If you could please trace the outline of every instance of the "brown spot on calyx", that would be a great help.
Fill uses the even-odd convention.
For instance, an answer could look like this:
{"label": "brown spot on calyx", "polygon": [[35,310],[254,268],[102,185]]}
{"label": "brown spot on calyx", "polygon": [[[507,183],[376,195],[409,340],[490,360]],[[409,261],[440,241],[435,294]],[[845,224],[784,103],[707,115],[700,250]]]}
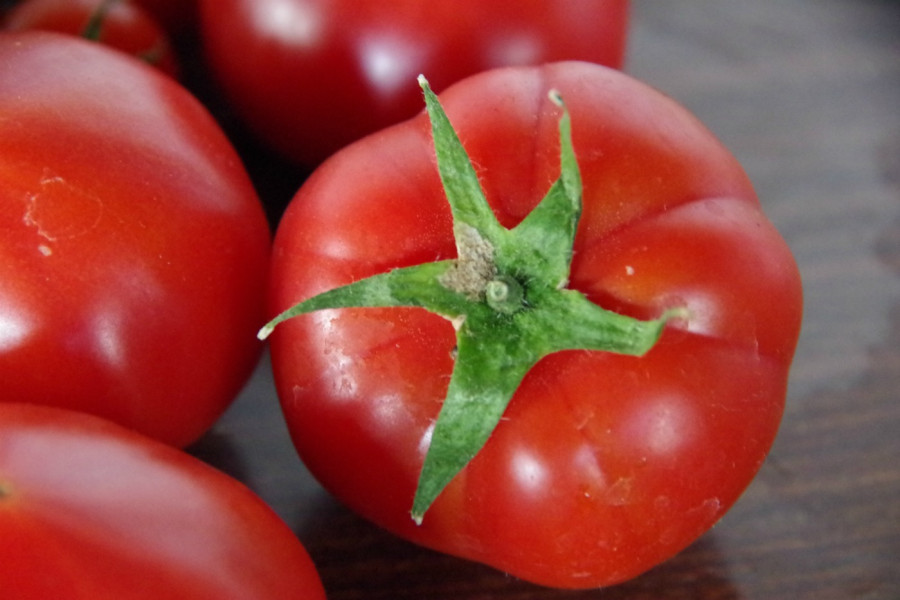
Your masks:
{"label": "brown spot on calyx", "polygon": [[458,223],[455,228],[458,257],[455,263],[440,279],[440,283],[449,289],[463,294],[472,299],[479,299],[483,297],[485,289],[489,283],[495,278],[496,270],[494,263],[494,249],[491,243],[479,234],[477,229],[464,223]]}

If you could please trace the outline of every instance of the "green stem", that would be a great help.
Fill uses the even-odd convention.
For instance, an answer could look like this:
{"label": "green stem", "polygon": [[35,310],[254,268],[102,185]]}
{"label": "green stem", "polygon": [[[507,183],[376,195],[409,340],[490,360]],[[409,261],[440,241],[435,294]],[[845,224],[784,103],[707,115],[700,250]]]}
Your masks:
{"label": "green stem", "polygon": [[525,308],[524,289],[522,285],[512,277],[506,276],[501,276],[488,282],[485,288],[485,298],[486,302],[490,308],[499,313],[506,314],[513,314]]}
{"label": "green stem", "polygon": [[104,23],[109,11],[119,0],[104,0],[91,15],[81,34],[83,38],[93,41],[99,41],[101,37]]}

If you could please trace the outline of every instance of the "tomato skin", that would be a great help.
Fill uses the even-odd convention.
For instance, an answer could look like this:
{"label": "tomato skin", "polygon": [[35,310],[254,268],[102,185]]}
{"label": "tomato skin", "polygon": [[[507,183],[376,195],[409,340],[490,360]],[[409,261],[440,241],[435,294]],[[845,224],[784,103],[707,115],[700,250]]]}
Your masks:
{"label": "tomato skin", "polygon": [[[173,49],[167,35],[154,18],[139,6],[127,1],[120,1],[111,5],[104,17],[99,42],[145,60],[172,76],[176,76],[179,70]],[[4,29],[15,31],[35,29],[82,35],[91,18],[101,6],[104,0],[25,0],[14,7],[4,21]]]}
{"label": "tomato skin", "polygon": [[[577,236],[570,283],[600,305],[635,317],[654,318],[671,307],[686,307],[689,319],[670,324],[657,346],[641,359],[598,352],[563,352],[546,357],[528,374],[486,446],[447,487],[417,527],[408,514],[431,431],[449,380],[455,339],[450,322],[418,309],[351,309],[323,311],[285,321],[272,334],[271,350],[279,396],[298,454],[323,485],[358,513],[397,534],[425,546],[478,561],[539,584],[564,588],[607,586],[636,576],[680,551],[713,525],[738,498],[762,463],[775,436],[783,410],[788,373],[800,326],[802,295],[798,270],[787,246],[763,214],[753,188],[737,161],[699,122],[671,100],[620,73],[596,65],[567,62],[536,68],[499,70],[472,77],[447,89],[440,98],[477,170],[488,199],[502,224],[512,228],[536,205],[559,173],[558,113],[546,94],[559,89],[572,116],[574,144],[584,179],[584,209]],[[270,311],[273,315],[314,294],[393,268],[455,256],[450,214],[438,179],[427,119],[422,115],[349,146],[324,163],[301,188],[281,220],[275,241]]]}
{"label": "tomato skin", "polygon": [[585,60],[616,67],[622,65],[628,18],[628,0],[588,0],[516,2],[512,0],[473,0],[425,4],[412,0],[385,2],[350,0],[203,0],[199,3],[201,32],[209,63],[235,110],[265,142],[297,162],[313,167],[338,149],[367,134],[415,115],[423,107],[416,77],[423,72],[437,92],[463,77],[491,68],[572,59]]}
{"label": "tomato skin", "polygon": [[21,599],[91,600],[161,598],[201,600],[292,598],[314,600],[325,598],[317,572],[305,549],[281,519],[247,487],[186,453],[96,417],[55,408],[9,403],[0,405],[0,527],[4,541],[0,550],[0,584],[6,596]]}
{"label": "tomato skin", "polygon": [[174,80],[124,55],[75,37],[43,32],[6,34],[0,38],[0,279],[0,375],[3,400],[55,405],[100,415],[180,447],[197,439],[226,409],[252,372],[262,350],[254,335],[264,317],[270,243],[270,231],[260,201],[232,146],[207,111]]}

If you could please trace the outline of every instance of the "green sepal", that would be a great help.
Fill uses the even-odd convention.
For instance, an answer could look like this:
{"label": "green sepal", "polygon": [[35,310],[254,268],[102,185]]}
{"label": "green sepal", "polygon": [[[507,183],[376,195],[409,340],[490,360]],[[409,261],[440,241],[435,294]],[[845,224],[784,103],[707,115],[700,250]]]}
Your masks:
{"label": "green sepal", "polygon": [[454,231],[457,241],[457,248],[462,258],[467,250],[465,245],[461,245],[459,226],[468,226],[475,229],[488,243],[497,246],[499,239],[506,231],[496,219],[486,199],[474,168],[446,114],[424,76],[420,75],[418,80],[423,92],[430,121],[435,152],[439,166],[439,174],[453,214]]}
{"label": "green sepal", "polygon": [[325,309],[360,307],[421,307],[453,321],[460,318],[467,312],[469,301],[465,296],[442,285],[440,281],[449,269],[455,266],[455,261],[440,261],[396,269],[360,280],[316,295],[286,310],[267,323],[258,333],[259,340],[267,338],[278,324],[297,316]]}
{"label": "green sepal", "polygon": [[542,282],[561,289],[567,283],[577,227],[582,207],[582,188],[581,177],[572,142],[571,119],[556,91],[550,93],[550,99],[563,109],[559,122],[560,142],[560,175],[539,204],[513,229],[508,232],[497,252],[498,269],[502,272],[536,271],[540,273]]}

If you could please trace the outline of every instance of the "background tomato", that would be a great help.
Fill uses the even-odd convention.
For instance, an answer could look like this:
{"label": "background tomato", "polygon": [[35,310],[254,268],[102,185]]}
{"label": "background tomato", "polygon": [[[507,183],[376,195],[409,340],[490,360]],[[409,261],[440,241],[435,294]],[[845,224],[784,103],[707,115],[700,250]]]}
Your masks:
{"label": "background tomato", "polygon": [[[530,212],[559,173],[558,110],[547,97],[549,89],[559,89],[571,113],[575,149],[584,179],[584,209],[576,239],[570,284],[601,306],[636,317],[652,318],[673,307],[686,307],[690,318],[669,326],[656,347],[642,358],[575,350],[551,355],[531,369],[486,446],[450,484],[417,527],[409,514],[419,471],[450,375],[455,339],[450,322],[420,309],[343,309],[296,317],[275,329],[271,349],[276,383],[293,440],[307,467],[326,488],[363,516],[416,543],[486,563],[530,581],[561,587],[593,587],[627,580],[675,554],[713,525],[738,498],[762,463],[778,429],[801,315],[801,282],[789,249],[763,214],[749,180],[735,159],[698,121],[667,97],[613,70],[586,63],[558,63],[540,68],[499,70],[464,80],[440,97],[470,155],[499,222],[511,228]],[[421,116],[352,144],[321,166],[301,189],[283,217],[276,237],[271,295],[272,315],[316,293],[394,268],[455,256],[449,209],[436,172],[428,122]]]}
{"label": "background tomato", "polygon": [[262,139],[296,161],[313,166],[344,145],[378,129],[410,117],[421,110],[421,95],[414,78],[424,72],[437,91],[464,77],[489,68],[576,58],[620,67],[626,42],[627,0],[586,0],[517,2],[512,0],[467,0],[448,3],[425,3],[415,0],[384,2],[349,0],[205,0],[200,2],[200,25],[207,57],[235,111]]}
{"label": "background tomato", "polygon": [[253,336],[264,316],[264,291],[268,267],[270,234],[261,205],[237,155],[209,113],[174,80],[122,54],[74,37],[42,32],[0,35],[0,334],[0,374],[3,401],[21,401],[62,406],[98,414],[168,442],[183,446],[200,436],[227,407],[251,373],[262,349]]}
{"label": "background tomato", "polygon": [[179,71],[174,51],[166,33],[151,15],[140,6],[126,0],[109,3],[104,0],[25,0],[14,7],[4,21],[4,28],[13,31],[36,29],[62,32],[81,36],[93,17],[107,3],[99,30],[97,41],[142,59],[171,75],[175,75]]}
{"label": "background tomato", "polygon": [[24,600],[127,599],[241,600],[285,598],[316,600],[325,598],[315,567],[294,534],[267,505],[242,484],[185,453],[93,416],[35,405],[5,404],[0,405],[0,528],[4,541],[0,550],[0,586],[8,597]]}

